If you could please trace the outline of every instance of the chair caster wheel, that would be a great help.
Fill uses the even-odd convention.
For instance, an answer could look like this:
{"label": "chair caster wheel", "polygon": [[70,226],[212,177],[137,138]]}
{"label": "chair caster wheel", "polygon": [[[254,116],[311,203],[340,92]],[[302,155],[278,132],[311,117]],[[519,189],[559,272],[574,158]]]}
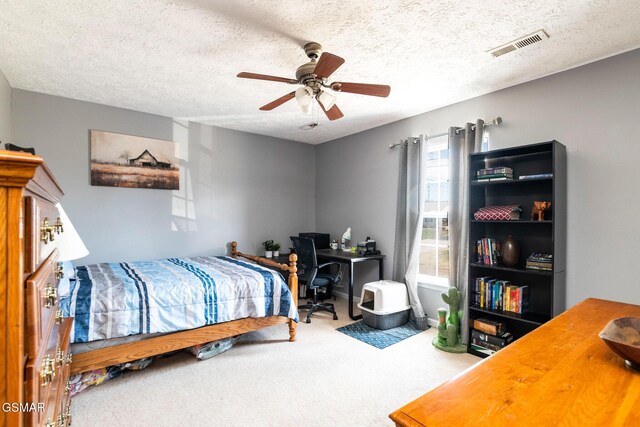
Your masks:
{"label": "chair caster wheel", "polygon": [[311,321],[308,317],[305,322],[307,323],[311,323]]}
{"label": "chair caster wheel", "polygon": [[338,320],[338,316],[336,315],[334,315],[333,318],[333,320]]}

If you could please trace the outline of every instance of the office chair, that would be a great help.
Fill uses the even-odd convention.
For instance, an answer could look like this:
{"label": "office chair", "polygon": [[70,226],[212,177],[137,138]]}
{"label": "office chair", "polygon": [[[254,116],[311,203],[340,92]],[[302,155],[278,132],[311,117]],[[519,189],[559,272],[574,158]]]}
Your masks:
{"label": "office chair", "polygon": [[300,281],[306,284],[309,289],[313,290],[313,300],[297,308],[309,310],[307,314],[306,323],[310,323],[312,314],[317,311],[325,311],[333,314],[333,320],[337,320],[338,318],[333,304],[318,302],[318,288],[330,289],[341,280],[341,271],[339,267],[336,274],[319,273],[319,269],[331,265],[336,265],[340,267],[339,263],[333,262],[318,265],[314,242],[311,238],[292,236],[291,241],[298,257],[298,277]]}

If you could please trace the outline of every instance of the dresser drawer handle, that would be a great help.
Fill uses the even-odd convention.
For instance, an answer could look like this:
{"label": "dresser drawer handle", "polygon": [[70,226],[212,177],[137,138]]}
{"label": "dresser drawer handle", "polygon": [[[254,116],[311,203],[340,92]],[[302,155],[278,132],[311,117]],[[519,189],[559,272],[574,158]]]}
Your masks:
{"label": "dresser drawer handle", "polygon": [[41,375],[42,381],[42,386],[45,386],[50,383],[54,381],[56,375],[55,368],[55,361],[48,355],[46,355],[42,363]]}
{"label": "dresser drawer handle", "polygon": [[62,310],[58,309],[55,314],[55,323],[57,324],[61,324],[64,317],[63,318],[64,312],[63,314]]}
{"label": "dresser drawer handle", "polygon": [[55,223],[51,224],[49,222],[49,218],[45,217],[42,222],[41,229],[41,240],[46,244],[50,242],[55,240],[54,234],[61,234],[64,230],[63,224],[60,218],[58,217]]}
{"label": "dresser drawer handle", "polygon": [[48,217],[45,217],[42,222],[41,229],[41,240],[45,243],[43,244],[48,244],[49,242],[54,240],[54,233],[55,227],[54,225],[50,225]]}
{"label": "dresser drawer handle", "polygon": [[66,363],[71,366],[72,360],[72,354],[70,351],[65,357],[64,353],[62,349],[58,349],[56,353],[56,361],[58,366],[61,367]]}
{"label": "dresser drawer handle", "polygon": [[64,353],[62,349],[58,349],[56,353],[56,362],[59,368],[63,366],[65,361],[65,357]]}
{"label": "dresser drawer handle", "polygon": [[49,283],[48,283],[43,292],[44,294],[43,296],[46,301],[45,302],[45,308],[50,308],[56,304],[57,302],[57,289]]}
{"label": "dresser drawer handle", "polygon": [[56,267],[54,272],[56,280],[60,280],[64,278],[64,273],[63,266],[61,262],[59,262]]}
{"label": "dresser drawer handle", "polygon": [[70,427],[72,418],[71,413],[71,406],[70,404],[66,406],[65,412],[65,416],[67,424],[68,427],[69,425]]}
{"label": "dresser drawer handle", "polygon": [[58,234],[60,234],[64,232],[63,224],[60,218],[59,216],[53,226],[54,227],[54,231]]}

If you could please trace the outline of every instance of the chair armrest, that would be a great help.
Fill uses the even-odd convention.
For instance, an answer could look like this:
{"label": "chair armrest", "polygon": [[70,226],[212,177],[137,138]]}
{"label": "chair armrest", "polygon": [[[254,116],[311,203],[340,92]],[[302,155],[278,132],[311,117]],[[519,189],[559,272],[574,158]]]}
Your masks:
{"label": "chair armrest", "polygon": [[340,267],[340,263],[336,262],[329,262],[327,263],[326,263],[318,265],[317,269],[323,268],[330,265],[338,265],[336,266]]}

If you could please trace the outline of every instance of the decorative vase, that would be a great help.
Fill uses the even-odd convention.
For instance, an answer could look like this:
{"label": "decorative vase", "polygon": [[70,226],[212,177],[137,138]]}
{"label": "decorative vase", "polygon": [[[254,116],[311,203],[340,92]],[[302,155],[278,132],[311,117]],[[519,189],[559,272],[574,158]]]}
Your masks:
{"label": "decorative vase", "polygon": [[266,252],[265,255],[266,258],[272,258],[273,254],[273,251],[264,251]]}
{"label": "decorative vase", "polygon": [[518,265],[520,252],[519,246],[517,241],[510,235],[502,242],[502,258],[503,264],[509,267],[514,267]]}
{"label": "decorative vase", "polygon": [[274,250],[273,252],[273,256],[274,258],[279,257],[279,250]]}

